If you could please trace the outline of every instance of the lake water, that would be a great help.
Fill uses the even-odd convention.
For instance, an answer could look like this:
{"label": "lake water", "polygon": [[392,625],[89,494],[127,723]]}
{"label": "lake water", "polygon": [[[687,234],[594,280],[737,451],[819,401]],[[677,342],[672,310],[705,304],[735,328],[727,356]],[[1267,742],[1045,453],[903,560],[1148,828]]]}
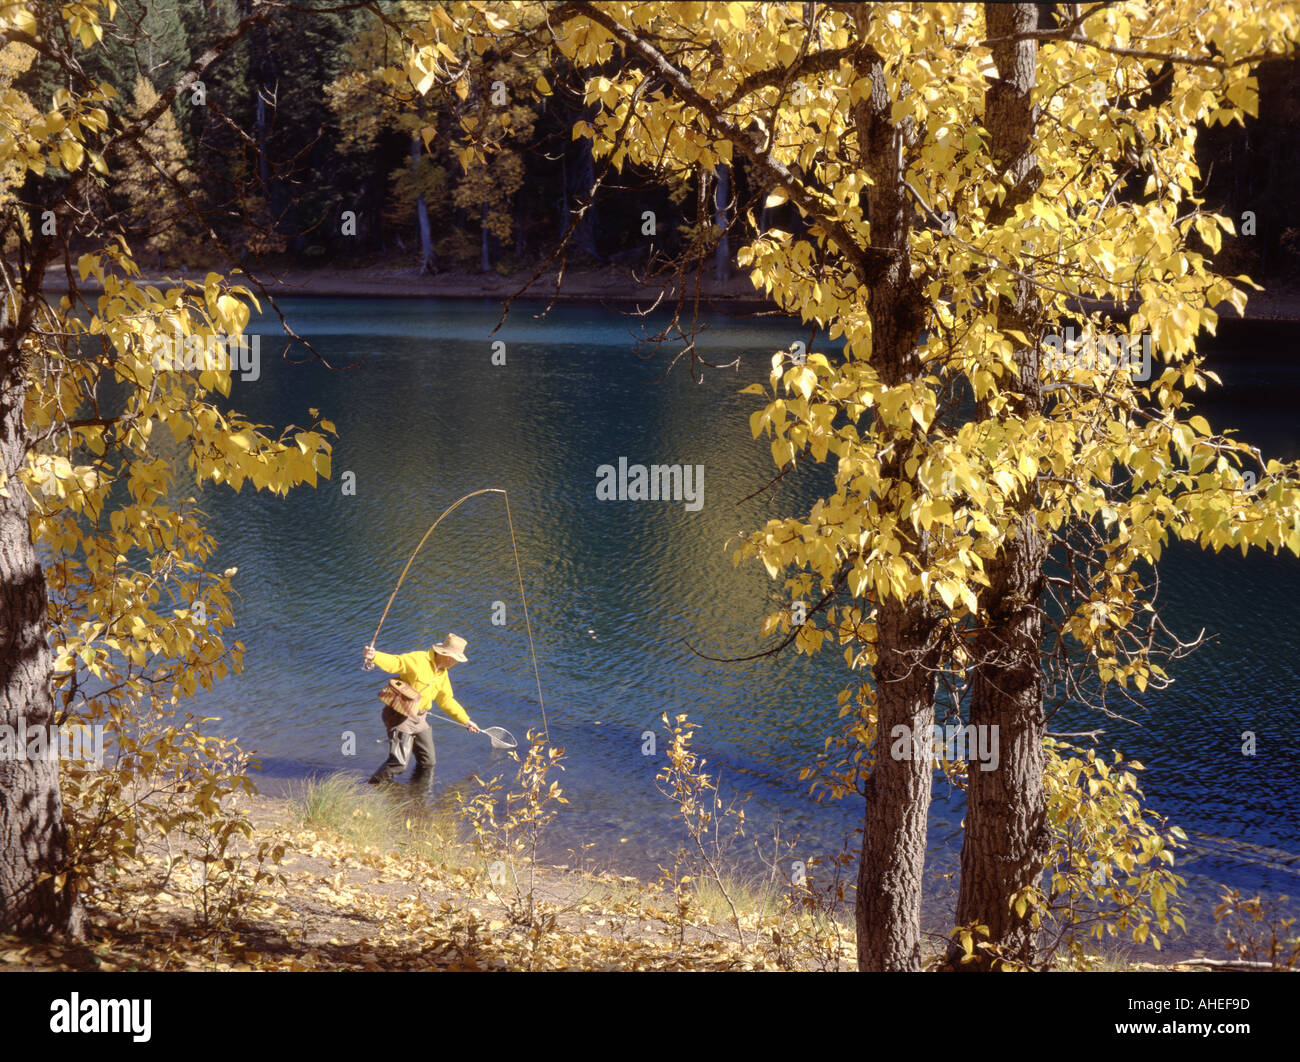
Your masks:
{"label": "lake water", "polygon": [[[260,318],[261,378],[234,384],[232,404],[260,424],[304,423],[313,406],[338,425],[333,480],[282,499],[209,488],[201,497],[220,547],[214,567],[238,566],[235,634],[247,647],[244,672],[199,698],[198,707],[262,757],[265,790],[306,774],[342,769],[367,777],[385,756],[376,691],[386,676],[360,670],[360,656],[410,551],[436,516],[460,496],[487,486],[509,491],[552,742],[565,748],[565,805],[551,831],[553,858],[588,843],[588,860],[651,875],[682,839],[670,802],[655,790],[666,734],[661,715],[687,712],[698,726],[695,743],[730,793],[748,793],[747,834],[764,840],[776,823],[804,860],[858,844],[859,801],[814,804],[797,775],[837,728],[835,695],[845,675],[836,652],[724,664],[697,656],[746,656],[762,648],[760,624],[781,586],[754,563],[733,567],[734,537],[774,516],[802,512],[830,480],[826,469],[810,468],[749,500],[773,476],[768,446],[747,428],[757,398],[736,393],[769,372],[771,353],[808,332],[780,319],[710,316],[698,349],[711,362],[741,361],[738,369],[709,370],[695,383],[684,361],[663,379],[669,357],[638,345],[639,323],[608,309],[565,306],[538,320],[539,304],[518,305],[494,337],[500,307],[486,301],[287,299],[280,304],[289,322],[334,367],[280,360],[285,340],[277,319]],[[1178,667],[1172,689],[1151,698],[1138,724],[1059,714],[1054,730],[1106,728],[1100,744],[1142,761],[1148,803],[1188,831],[1193,846],[1183,861],[1190,934],[1170,942],[1169,954],[1213,947],[1211,910],[1219,882],[1274,895],[1300,893],[1300,808],[1295,750],[1300,682],[1294,639],[1300,565],[1294,557],[1208,555],[1182,547],[1169,550],[1161,570],[1166,623],[1183,635],[1205,628],[1215,640]],[[425,648],[451,630],[467,638],[469,661],[452,672],[456,694],[480,725],[503,725],[519,737],[542,724],[502,497],[473,498],[441,524],[414,565],[377,644],[388,652]],[[1203,407],[1213,423],[1235,425],[1273,457],[1300,455],[1295,402],[1300,368],[1284,360],[1286,332],[1241,324],[1212,347],[1229,392]],[[633,463],[704,466],[703,503],[599,501],[597,467]],[[955,894],[962,801],[938,782],[931,825],[926,914],[931,930],[943,930]],[[463,730],[434,721],[439,759],[435,799],[512,763]],[[1255,757],[1240,753],[1246,729],[1258,737]],[[493,341],[505,341],[506,365],[492,365]],[[656,733],[659,755],[643,756],[646,730]],[[339,490],[344,471],[356,474],[355,497]],[[491,622],[497,601],[505,603],[506,625]],[[344,755],[346,733],[356,734],[356,755]]]}

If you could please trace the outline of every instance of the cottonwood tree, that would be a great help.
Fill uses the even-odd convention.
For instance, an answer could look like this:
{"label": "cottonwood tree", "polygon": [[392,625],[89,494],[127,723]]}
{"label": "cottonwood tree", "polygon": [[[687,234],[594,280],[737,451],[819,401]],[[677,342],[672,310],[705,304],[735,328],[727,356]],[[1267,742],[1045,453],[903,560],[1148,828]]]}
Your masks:
{"label": "cottonwood tree", "polygon": [[[972,638],[969,717],[977,725],[999,728],[1003,765],[995,772],[969,771],[957,924],[989,926],[990,948],[965,965],[955,939],[948,956],[951,968],[983,969],[997,959],[1031,962],[1044,892],[1039,882],[1049,841],[1043,779],[1044,620],[1051,624],[1056,676],[1071,694],[1078,689],[1066,646],[1078,645],[1101,684],[1092,700],[1104,703],[1106,687],[1169,683],[1159,657],[1181,657],[1188,647],[1163,631],[1139,572],[1172,534],[1217,549],[1226,544],[1299,548],[1294,469],[1272,468],[1273,493],[1256,495],[1234,465],[1265,471],[1259,453],[1212,434],[1204,419],[1190,416],[1188,392],[1205,386],[1193,343],[1201,325],[1213,332],[1222,301],[1241,307],[1243,299],[1216,278],[1204,258],[1233,223],[1203,211],[1194,152],[1196,124],[1239,121],[1257,104],[1250,70],[1271,52],[1295,49],[1295,5],[1277,5],[1254,25],[1231,8],[1212,15],[1176,4],[1151,12],[1068,6],[1040,23],[1040,5],[986,5],[985,30],[994,68],[985,97],[984,123],[998,177],[1010,191],[984,218],[990,228],[1024,214],[1020,247],[987,240],[993,286],[998,332],[1013,339],[1013,371],[1001,391],[976,400],[977,418],[1055,421],[1048,445],[1089,459],[1090,479],[1069,468],[1063,485],[1036,454],[1039,474],[1011,494],[1006,544],[988,560]],[[1123,335],[1151,340],[1151,354],[1167,366],[1152,383],[1075,358],[1074,370],[1043,343],[1074,317],[1085,336],[1104,339],[1116,332],[1114,314]],[[1081,317],[1075,307],[1091,298],[1113,308]],[[1264,516],[1270,526],[1263,534],[1234,525]],[[1109,437],[1098,453],[1079,423]],[[1066,564],[1049,578],[1049,549]],[[1073,209],[1055,194],[1074,187]]]}
{"label": "cottonwood tree", "polygon": [[[224,51],[272,11],[260,2],[140,113],[86,70],[85,58],[99,48],[113,5],[88,1],[59,7],[7,4],[0,8],[0,48],[25,50],[58,86],[49,99],[29,99],[0,74],[0,281],[0,724],[10,735],[68,721],[106,726],[120,756],[113,769],[91,777],[83,766],[64,764],[71,804],[61,791],[59,761],[6,756],[0,760],[0,929],[74,936],[81,929],[84,894],[103,882],[101,871],[137,853],[147,831],[177,823],[190,813],[229,835],[220,797],[232,791],[222,777],[219,746],[170,715],[178,702],[239,666],[242,645],[226,643],[233,572],[207,570],[214,547],[192,494],[199,485],[222,483],[281,492],[329,473],[328,422],[318,420],[274,435],[224,406],[239,369],[215,343],[240,336],[249,321],[248,289],[228,286],[220,275],[163,290],[142,283],[127,240],[96,217],[94,188],[124,152],[132,151],[183,200],[188,196],[166,158],[152,157],[150,132],[174,103]],[[167,797],[186,803],[188,812],[156,804],[145,782],[156,769],[174,775]],[[47,267],[57,265],[70,287],[66,297],[48,292]],[[76,290],[93,275],[103,293],[92,300]]]}
{"label": "cottonwood tree", "polygon": [[[767,433],[779,476],[808,462],[834,461],[835,487],[805,514],[771,521],[741,548],[780,578],[791,600],[813,602],[797,628],[782,609],[765,626],[804,653],[838,641],[848,667],[870,677],[840,695],[848,725],[830,785],[865,796],[857,901],[859,963],[863,969],[916,969],[922,963],[920,909],[932,758],[889,755],[895,733],[928,734],[941,688],[980,725],[999,726],[1004,751],[998,770],[971,774],[954,965],[1023,964],[1060,875],[1041,883],[1050,832],[1043,785],[1045,672],[1096,702],[1170,681],[1162,663],[1185,647],[1163,636],[1141,569],[1171,539],[1300,552],[1300,495],[1295,467],[1275,462],[1192,412],[1191,395],[1218,380],[1203,370],[1194,344],[1225,303],[1241,311],[1245,292],[1207,261],[1232,222],[1202,209],[1194,151],[1197,124],[1236,121],[1255,109],[1254,64],[1296,47],[1296,7],[1284,2],[1250,9],[1187,3],[1065,5],[1039,24],[1037,6],[564,2],[558,5],[443,5],[413,37],[408,77],[455,75],[437,54],[465,40],[545,35],[580,70],[621,56],[617,72],[588,80],[596,157],[653,168],[663,159],[709,171],[741,160],[777,203],[795,204],[808,238],[773,229],[755,232],[737,259],[781,308],[823,328],[838,351],[775,355],[768,402],[752,416],[754,436]],[[1092,361],[1060,340],[1068,324],[1086,342],[1145,336],[1153,359],[1150,377]],[[1155,842],[1116,862],[1120,874],[1170,856]]]}

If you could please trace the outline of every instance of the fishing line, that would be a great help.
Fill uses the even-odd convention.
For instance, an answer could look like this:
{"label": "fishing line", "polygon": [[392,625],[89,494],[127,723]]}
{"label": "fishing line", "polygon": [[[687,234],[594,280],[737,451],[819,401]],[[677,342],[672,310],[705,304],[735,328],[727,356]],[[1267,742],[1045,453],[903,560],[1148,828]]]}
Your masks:
{"label": "fishing line", "polygon": [[383,611],[378,625],[368,647],[373,649],[393,603],[418,553],[441,521],[465,502],[477,496],[490,493],[502,494],[504,500],[513,554],[522,601],[527,634],[537,687],[539,702],[546,738],[549,742],[549,727],[546,715],[538,665],[533,638],[521,566],[507,492],[499,488],[485,488],[470,493],[459,499],[446,509],[430,526],[411,554]]}

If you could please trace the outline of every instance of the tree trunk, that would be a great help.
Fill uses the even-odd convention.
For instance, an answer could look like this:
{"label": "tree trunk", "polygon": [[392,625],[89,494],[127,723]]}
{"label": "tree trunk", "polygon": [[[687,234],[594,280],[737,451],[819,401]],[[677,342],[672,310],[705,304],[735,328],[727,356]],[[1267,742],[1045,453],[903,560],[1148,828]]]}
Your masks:
{"label": "tree trunk", "polygon": [[878,661],[874,669],[878,731],[875,747],[876,759],[867,782],[863,841],[859,868],[856,910],[858,965],[864,971],[919,971],[922,962],[920,919],[922,884],[933,771],[928,755],[893,759],[888,753],[895,728],[905,726],[910,734],[929,736],[934,716],[935,673],[925,666],[931,625],[923,603],[900,604],[894,600],[877,606]]}
{"label": "tree trunk", "polygon": [[724,282],[730,278],[731,268],[730,247],[728,233],[728,204],[730,197],[730,166],[720,163],[715,172],[714,201],[715,212],[714,223],[722,232],[715,253],[715,281]]}
{"label": "tree trunk", "polygon": [[[419,274],[436,272],[436,264],[432,241],[431,230],[427,206],[424,196],[420,195],[416,201],[416,210],[420,239],[421,256]],[[413,133],[411,139],[411,158],[413,179],[416,179],[416,171],[421,155],[421,143],[419,135]]]}
{"label": "tree trunk", "polygon": [[[918,970],[921,966],[920,907],[932,774],[929,756],[890,757],[891,735],[900,726],[928,738],[933,721],[935,688],[934,620],[926,600],[876,601],[876,662],[873,670],[877,723],[874,763],[865,790],[864,830],[856,905],[858,968],[877,971]],[[921,375],[917,345],[925,320],[925,298],[911,274],[907,251],[911,213],[900,170],[908,129],[892,124],[883,58],[865,42],[866,7],[857,15],[861,47],[856,60],[857,76],[871,84],[871,95],[854,106],[854,118],[863,164],[873,183],[868,187],[872,246],[898,250],[881,279],[870,285],[868,299],[872,340],[871,362],[887,385],[896,386]],[[882,507],[909,477],[904,465],[922,439],[915,425],[910,436],[902,434],[881,467]],[[910,544],[923,557],[928,547],[923,536]]]}
{"label": "tree trunk", "polygon": [[[570,195],[585,203],[590,197],[595,180],[593,145],[589,138],[582,137],[577,140],[578,157],[577,164],[572,170],[572,187],[566,190],[566,197]],[[595,240],[595,204],[591,203],[576,226],[571,244],[578,254],[591,259],[598,258]],[[588,118],[593,121],[596,110],[588,111]],[[570,221],[566,208],[566,224]]]}
{"label": "tree trunk", "polygon": [[0,758],[0,930],[34,934],[81,937],[83,913],[73,884],[60,891],[52,877],[42,881],[40,876],[60,874],[67,847],[57,759],[29,759],[22,737],[44,728],[44,748],[49,748],[54,713],[51,692],[51,656],[47,640],[47,595],[45,579],[29,531],[30,500],[19,478],[25,461],[27,444],[22,412],[26,387],[19,350],[7,345],[0,353],[0,480],[5,487],[0,492],[0,723],[13,738],[14,758]]}
{"label": "tree trunk", "polygon": [[256,119],[256,132],[258,147],[258,173],[262,196],[269,212],[271,208],[271,199],[269,162],[266,149],[266,142],[269,135],[269,125],[267,113],[267,103],[264,84],[258,83],[257,88]]}
{"label": "tree trunk", "polygon": [[[1043,778],[1044,718],[1040,602],[1047,545],[1032,516],[1037,490],[1032,484],[1014,500],[1018,518],[1012,540],[984,567],[991,583],[980,595],[986,626],[976,634],[971,692],[971,724],[997,729],[999,754],[998,769],[987,771],[970,764],[956,924],[989,926],[989,939],[1009,957],[1025,963],[1033,958],[1033,926],[1010,908],[1015,894],[1041,877],[1048,839]],[[999,75],[986,93],[986,123],[991,135],[991,151],[1009,185],[1017,188],[989,219],[999,225],[1036,189],[1039,181],[1032,147],[1037,115],[1030,98],[1036,82],[1036,42],[1031,39],[992,46]],[[1017,349],[1018,391],[1006,415],[1017,418],[1035,415],[1041,408],[1042,397],[1036,349]],[[1000,330],[1016,329],[1033,338],[1039,304],[1030,284],[1020,281],[1013,301],[1001,296],[997,310]],[[1038,28],[1035,4],[985,5],[988,36],[1001,39]],[[949,947],[948,966],[958,970],[989,969],[993,957],[977,950],[975,961],[960,965],[962,950],[955,937]]]}
{"label": "tree trunk", "polygon": [[489,242],[490,236],[488,224],[488,209],[486,203],[481,207],[480,226],[481,235],[480,244],[480,266],[481,272],[486,273],[491,270],[491,265],[489,251]]}
{"label": "tree trunk", "polygon": [[571,210],[568,193],[569,181],[568,175],[569,171],[567,160],[567,151],[560,150],[560,216],[559,233],[561,237],[567,232],[571,217]]}
{"label": "tree trunk", "polygon": [[516,207],[515,216],[516,235],[514,252],[517,259],[523,260],[526,250],[526,217],[524,188],[520,188],[516,195]]}

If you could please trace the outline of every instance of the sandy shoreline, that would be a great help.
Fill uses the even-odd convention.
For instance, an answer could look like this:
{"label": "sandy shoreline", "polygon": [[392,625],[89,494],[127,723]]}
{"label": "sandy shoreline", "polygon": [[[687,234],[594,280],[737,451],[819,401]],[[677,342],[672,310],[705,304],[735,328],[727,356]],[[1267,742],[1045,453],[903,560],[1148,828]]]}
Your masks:
{"label": "sandy shoreline", "polygon": [[[489,299],[499,303],[513,296],[530,302],[607,305],[624,309],[647,309],[659,301],[660,308],[670,308],[681,296],[677,278],[670,278],[666,295],[660,284],[644,283],[627,268],[567,270],[557,295],[555,269],[548,270],[530,284],[532,271],[513,274],[449,272],[421,276],[414,269],[377,266],[257,269],[253,275],[258,284],[219,265],[212,269],[269,297]],[[777,312],[772,301],[756,292],[747,275],[739,274],[724,282],[715,281],[709,268],[699,282],[698,295],[703,309]],[[1245,320],[1300,323],[1300,286],[1292,284],[1249,292]],[[200,282],[209,270],[200,268],[145,271],[140,280],[160,288],[185,280]],[[65,294],[68,289],[65,269],[60,265],[47,270],[46,290]],[[682,311],[689,312],[697,296],[695,278],[688,275]],[[92,278],[78,286],[85,297],[103,293]],[[1225,303],[1218,308],[1222,320],[1236,319],[1236,312]]]}
{"label": "sandy shoreline", "polygon": [[[538,302],[609,304],[625,308],[650,308],[659,299],[662,308],[676,301],[679,285],[672,280],[667,296],[660,285],[642,283],[628,269],[590,270],[567,270],[557,297],[555,269],[548,270],[530,285],[532,271],[509,275],[451,272],[420,276],[415,270],[377,267],[260,269],[252,274],[261,285],[217,265],[212,268],[234,283],[242,282],[260,296],[263,290],[272,297],[356,298],[363,297],[459,299],[482,298],[500,302],[512,297]],[[736,306],[758,311],[775,309],[769,299],[757,294],[747,277],[741,274],[722,284],[711,279],[700,285],[699,300],[715,307]],[[209,270],[193,268],[142,272],[141,282],[160,287],[176,284],[179,280],[201,281]],[[64,269],[51,267],[46,276],[46,290],[63,293],[68,290]],[[91,278],[77,286],[84,295],[102,294],[102,288]],[[690,277],[685,302],[690,305],[697,295]]]}
{"label": "sandy shoreline", "polygon": [[[305,823],[293,798],[258,795],[239,799],[254,829],[251,837],[234,846],[244,860],[263,842],[285,845],[280,887],[260,887],[216,934],[196,926],[195,894],[186,865],[167,875],[165,887],[144,875],[127,887],[133,906],[125,912],[91,899],[85,941],[45,941],[0,933],[0,971],[255,971],[573,970],[624,971],[853,970],[856,947],[847,921],[816,944],[808,934],[819,923],[753,910],[753,896],[742,908],[738,928],[720,901],[692,903],[690,913],[675,910],[673,896],[660,885],[589,867],[537,863],[494,885],[471,848],[457,845],[442,852],[404,843],[395,848],[347,839],[328,826]],[[1191,970],[1204,964],[1192,955],[1171,956],[1122,944],[1098,951],[1105,969]],[[512,880],[530,891],[538,917],[529,923]]]}

